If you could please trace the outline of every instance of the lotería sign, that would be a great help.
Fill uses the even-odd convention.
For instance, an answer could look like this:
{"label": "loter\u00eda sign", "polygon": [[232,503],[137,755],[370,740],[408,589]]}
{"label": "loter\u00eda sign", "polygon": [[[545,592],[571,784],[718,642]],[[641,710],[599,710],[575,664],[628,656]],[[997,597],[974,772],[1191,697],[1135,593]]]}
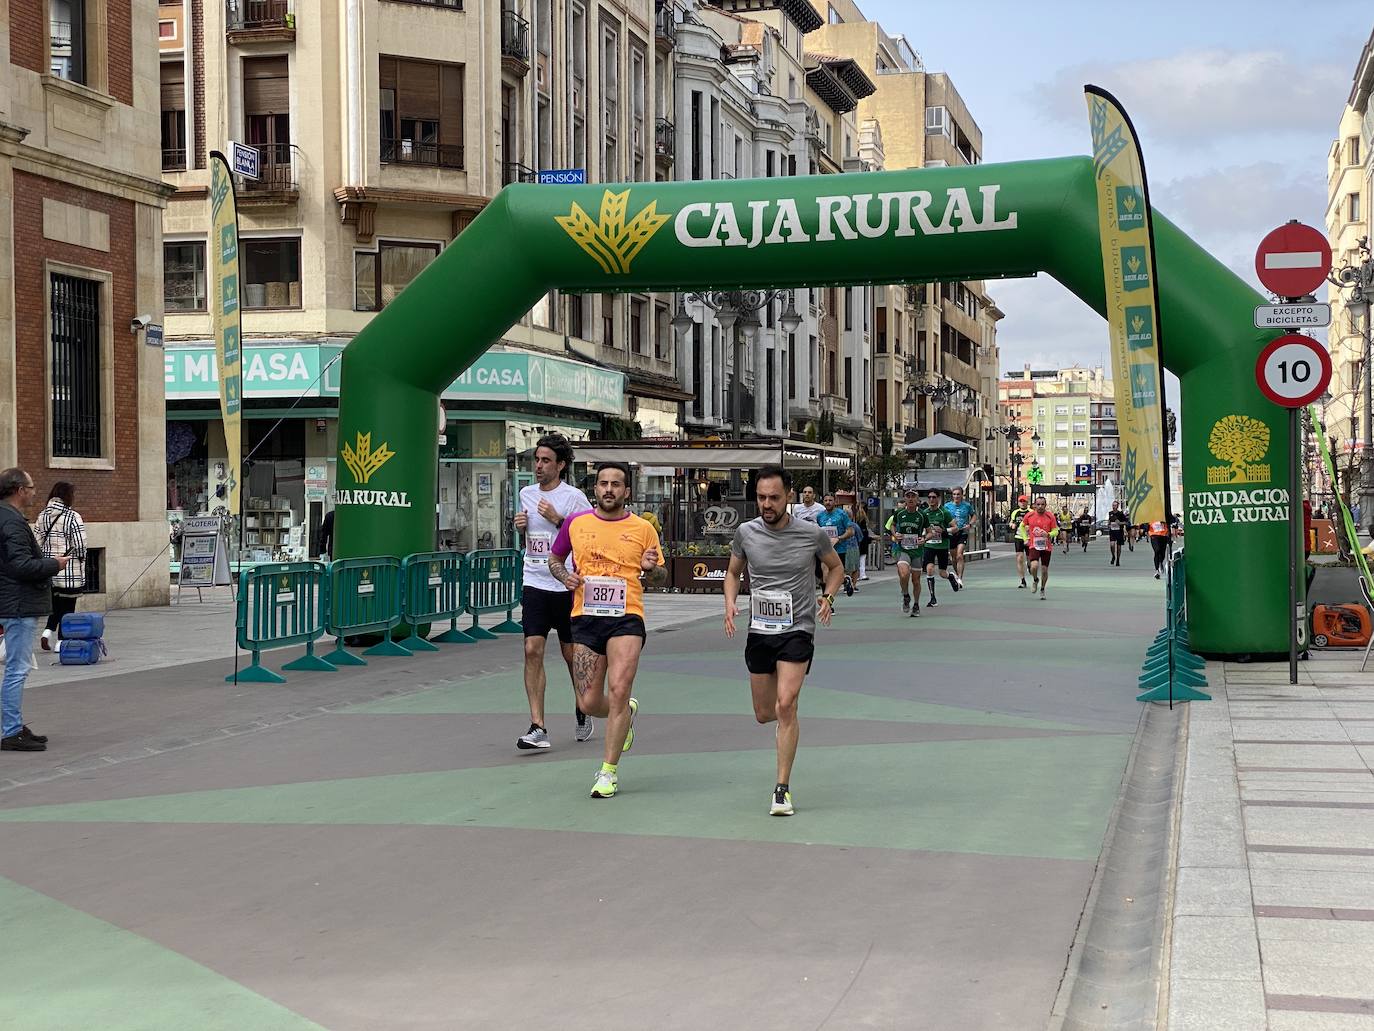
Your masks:
{"label": "loter\u00eda sign", "polygon": [[1331,322],[1331,310],[1328,303],[1303,303],[1267,304],[1256,306],[1254,324],[1257,329],[1283,329],[1303,327],[1313,327],[1317,328],[1329,326]]}

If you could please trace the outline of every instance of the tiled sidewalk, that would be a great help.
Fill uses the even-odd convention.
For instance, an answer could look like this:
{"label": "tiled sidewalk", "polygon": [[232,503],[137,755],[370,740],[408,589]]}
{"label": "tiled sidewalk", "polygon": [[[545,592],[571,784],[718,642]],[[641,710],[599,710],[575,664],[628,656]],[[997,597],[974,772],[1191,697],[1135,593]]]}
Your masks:
{"label": "tiled sidewalk", "polygon": [[1235,1029],[1239,1031],[1374,1031],[1374,672],[1360,674],[1358,650],[1316,653],[1299,667],[1299,684],[1290,686],[1286,664],[1209,664],[1207,673],[1214,700],[1191,707],[1173,915],[1169,1024],[1171,1031]]}

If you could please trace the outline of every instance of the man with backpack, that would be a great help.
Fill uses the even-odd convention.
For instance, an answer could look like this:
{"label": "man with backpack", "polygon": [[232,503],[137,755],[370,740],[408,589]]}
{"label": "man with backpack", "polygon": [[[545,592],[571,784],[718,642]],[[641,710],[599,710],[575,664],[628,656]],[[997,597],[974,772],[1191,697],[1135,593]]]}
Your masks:
{"label": "man with backpack", "polygon": [[0,627],[4,630],[5,655],[3,681],[0,685],[0,750],[37,752],[46,750],[47,737],[33,732],[22,721],[22,697],[40,624],[52,612],[51,579],[67,567],[68,556],[45,558],[23,511],[32,505],[35,489],[33,479],[22,469],[15,467],[0,471]]}

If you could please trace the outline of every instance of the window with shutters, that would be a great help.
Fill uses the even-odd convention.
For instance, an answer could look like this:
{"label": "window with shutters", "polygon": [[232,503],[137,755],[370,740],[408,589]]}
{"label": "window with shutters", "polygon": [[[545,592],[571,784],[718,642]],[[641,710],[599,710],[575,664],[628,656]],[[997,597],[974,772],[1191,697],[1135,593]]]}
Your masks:
{"label": "window with shutters", "polygon": [[179,60],[162,63],[160,67],[161,127],[162,170],[167,171],[185,170],[187,166],[185,84],[184,65]]}
{"label": "window with shutters", "polygon": [[647,107],[647,46],[630,36],[631,125],[632,163],[631,178],[635,181],[644,181],[649,178],[646,161],[647,153],[646,117]]}
{"label": "window with shutters", "polygon": [[619,35],[617,23],[606,19],[602,25],[602,39],[600,73],[602,129],[601,181],[617,181],[621,178],[620,167],[619,136],[620,114],[619,49]]}
{"label": "window with shutters", "polygon": [[284,54],[266,57],[245,58],[243,62],[244,126],[246,142],[259,150],[259,178],[255,183],[245,181],[247,188],[269,188],[293,182],[291,152],[290,87],[288,58]]}
{"label": "window with shutters", "polygon": [[77,275],[49,272],[51,447],[53,458],[84,459],[103,457],[103,380],[101,355],[102,281]]}
{"label": "window with shutters", "polygon": [[381,159],[383,163],[412,164],[454,169],[464,169],[463,98],[464,65],[421,61],[383,55],[380,59],[380,117]]}

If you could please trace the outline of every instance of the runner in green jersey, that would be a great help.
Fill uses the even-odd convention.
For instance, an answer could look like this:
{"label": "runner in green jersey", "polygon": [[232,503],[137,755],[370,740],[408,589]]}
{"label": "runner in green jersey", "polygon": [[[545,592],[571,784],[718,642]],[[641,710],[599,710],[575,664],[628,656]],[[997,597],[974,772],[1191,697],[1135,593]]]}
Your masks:
{"label": "runner in green jersey", "polygon": [[953,517],[941,506],[939,493],[932,489],[927,496],[927,507],[921,510],[924,529],[923,563],[925,567],[929,596],[927,608],[939,605],[935,595],[935,572],[938,564],[940,575],[946,578],[952,590],[956,592],[962,588],[962,582],[957,573],[950,569],[950,538],[954,523]]}
{"label": "runner in green jersey", "polygon": [[914,565],[919,571],[923,551],[925,527],[924,517],[918,506],[918,495],[916,489],[907,489],[904,493],[904,504],[894,512],[884,526],[896,560],[902,597],[902,610],[914,617],[919,616],[920,607],[918,599],[913,606],[910,591],[911,571]]}

